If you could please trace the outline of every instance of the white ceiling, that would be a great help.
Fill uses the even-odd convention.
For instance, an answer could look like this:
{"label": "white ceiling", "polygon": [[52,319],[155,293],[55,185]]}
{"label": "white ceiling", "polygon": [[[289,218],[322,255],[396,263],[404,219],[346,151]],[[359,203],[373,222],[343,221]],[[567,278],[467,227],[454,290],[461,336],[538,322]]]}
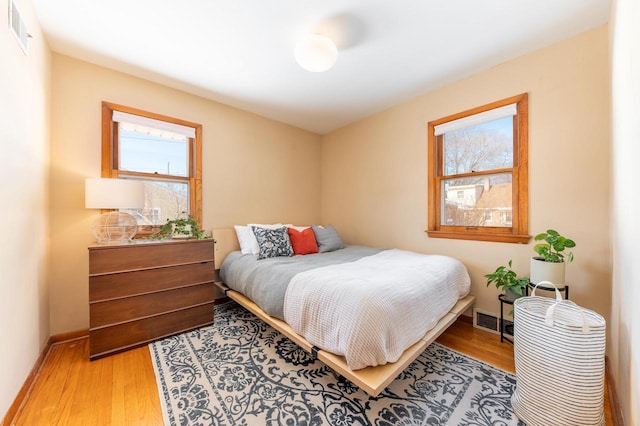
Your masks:
{"label": "white ceiling", "polygon": [[[604,24],[609,20],[610,0],[255,0],[33,0],[42,27],[54,51],[190,92],[305,129],[322,134],[500,63]],[[324,33],[338,44],[339,54],[336,66],[325,73],[312,73],[304,70],[295,63],[293,52],[297,41],[307,32]]]}

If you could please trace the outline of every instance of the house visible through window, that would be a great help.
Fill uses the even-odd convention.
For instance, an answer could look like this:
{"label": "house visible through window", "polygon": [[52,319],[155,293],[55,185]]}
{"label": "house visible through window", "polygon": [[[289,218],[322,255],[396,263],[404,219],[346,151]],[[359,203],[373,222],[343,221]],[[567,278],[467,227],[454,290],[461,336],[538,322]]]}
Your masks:
{"label": "house visible through window", "polygon": [[145,230],[150,232],[170,219],[191,215],[199,222],[201,221],[201,125],[104,102],[103,107],[103,140],[102,177],[140,180],[144,182],[145,200],[143,209],[128,210],[137,220],[143,234]]}
{"label": "house visible through window", "polygon": [[428,126],[429,154],[429,227],[427,232],[430,237],[468,239],[524,243],[528,241],[527,146],[528,113],[527,94],[521,95],[430,122]]}

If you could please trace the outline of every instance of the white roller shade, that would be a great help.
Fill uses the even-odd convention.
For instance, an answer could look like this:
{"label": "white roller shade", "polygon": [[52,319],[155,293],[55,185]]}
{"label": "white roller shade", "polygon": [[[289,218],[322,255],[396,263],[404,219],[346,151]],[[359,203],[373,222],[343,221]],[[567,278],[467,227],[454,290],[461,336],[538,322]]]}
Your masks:
{"label": "white roller shade", "polygon": [[511,116],[517,115],[517,104],[514,103],[493,109],[445,123],[434,127],[435,136],[439,136],[445,133],[480,124]]}
{"label": "white roller shade", "polygon": [[157,129],[190,138],[195,138],[195,128],[190,127],[177,124],[149,118],[118,111],[113,111],[112,121],[116,122],[137,125],[153,129]]}

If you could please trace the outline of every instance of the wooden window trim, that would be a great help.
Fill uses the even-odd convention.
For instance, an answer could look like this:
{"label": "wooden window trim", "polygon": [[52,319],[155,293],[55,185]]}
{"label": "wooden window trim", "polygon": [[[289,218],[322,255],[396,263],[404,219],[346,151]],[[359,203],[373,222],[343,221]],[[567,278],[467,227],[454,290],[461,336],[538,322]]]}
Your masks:
{"label": "wooden window trim", "polygon": [[[427,231],[428,237],[513,243],[528,243],[531,237],[528,233],[528,94],[525,93],[445,117],[428,123],[428,227]],[[507,170],[512,171],[512,227],[478,227],[448,226],[440,224],[441,187],[440,182],[442,178],[442,157],[435,131],[435,126],[513,103],[517,103],[517,111],[518,127],[514,133],[514,162],[513,167]]]}
{"label": "wooden window trim", "polygon": [[[102,122],[101,177],[106,178],[116,178],[120,176],[134,176],[156,178],[165,178],[176,181],[188,181],[190,185],[189,202],[190,215],[200,224],[202,224],[202,125],[179,119],[107,102],[102,102]],[[112,120],[114,110],[190,127],[195,129],[195,138],[189,138],[189,154],[191,159],[190,164],[189,176],[185,177],[168,176],[155,174],[151,175],[143,173],[121,171],[117,169],[118,159],[118,148],[114,142],[117,135],[118,128]],[[155,229],[139,229],[137,236],[143,236],[152,233]]]}

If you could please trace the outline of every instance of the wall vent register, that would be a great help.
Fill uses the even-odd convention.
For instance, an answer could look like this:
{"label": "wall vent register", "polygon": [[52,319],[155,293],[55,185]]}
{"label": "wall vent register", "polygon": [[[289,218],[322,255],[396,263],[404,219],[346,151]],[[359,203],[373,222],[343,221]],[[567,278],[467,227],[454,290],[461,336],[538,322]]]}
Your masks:
{"label": "wall vent register", "polygon": [[29,37],[31,37],[27,30],[26,25],[14,1],[10,0],[9,5],[9,25],[21,48],[26,55],[27,51],[27,42]]}

